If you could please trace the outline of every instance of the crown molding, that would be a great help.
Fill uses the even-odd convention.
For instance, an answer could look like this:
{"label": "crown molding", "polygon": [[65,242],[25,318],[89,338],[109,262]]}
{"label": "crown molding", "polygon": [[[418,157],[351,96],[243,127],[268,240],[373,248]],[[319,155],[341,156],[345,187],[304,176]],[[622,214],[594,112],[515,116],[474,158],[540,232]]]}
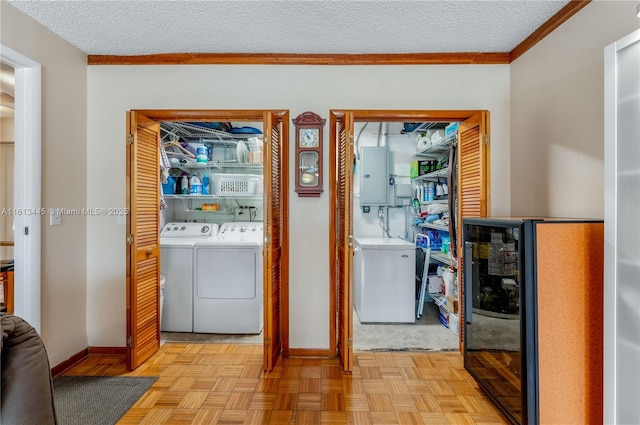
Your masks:
{"label": "crown molding", "polygon": [[173,53],[131,56],[93,55],[88,55],[88,65],[412,65],[467,64],[505,64],[509,62],[509,53],[417,53],[395,54],[288,54],[268,53],[254,54],[232,53]]}
{"label": "crown molding", "polygon": [[585,6],[589,4],[592,0],[572,0],[524,40],[510,52],[417,53],[385,54],[317,54],[265,53],[170,53],[128,56],[108,55],[88,55],[87,60],[88,65],[452,65],[487,64],[509,64],[521,56]]}

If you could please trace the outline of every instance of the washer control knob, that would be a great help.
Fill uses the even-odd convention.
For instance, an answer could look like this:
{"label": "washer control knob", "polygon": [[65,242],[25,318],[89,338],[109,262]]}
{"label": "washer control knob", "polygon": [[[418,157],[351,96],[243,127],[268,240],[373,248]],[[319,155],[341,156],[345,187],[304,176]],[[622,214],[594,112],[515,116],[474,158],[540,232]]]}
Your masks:
{"label": "washer control knob", "polygon": [[186,226],[181,226],[180,230],[185,231],[186,230]]}
{"label": "washer control knob", "polygon": [[247,226],[242,226],[240,229],[241,232],[246,232],[247,228]]}
{"label": "washer control knob", "polygon": [[202,233],[208,233],[210,229],[209,226],[206,225],[202,227],[201,232]]}

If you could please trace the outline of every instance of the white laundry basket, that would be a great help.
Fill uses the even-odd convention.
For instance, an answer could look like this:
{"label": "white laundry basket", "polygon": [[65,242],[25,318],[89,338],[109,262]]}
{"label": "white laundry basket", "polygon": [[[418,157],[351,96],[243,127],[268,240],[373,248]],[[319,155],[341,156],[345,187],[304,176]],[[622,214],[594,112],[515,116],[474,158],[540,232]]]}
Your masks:
{"label": "white laundry basket", "polygon": [[162,324],[162,318],[163,306],[165,287],[165,276],[161,274],[160,275],[159,285],[160,295],[160,328]]}

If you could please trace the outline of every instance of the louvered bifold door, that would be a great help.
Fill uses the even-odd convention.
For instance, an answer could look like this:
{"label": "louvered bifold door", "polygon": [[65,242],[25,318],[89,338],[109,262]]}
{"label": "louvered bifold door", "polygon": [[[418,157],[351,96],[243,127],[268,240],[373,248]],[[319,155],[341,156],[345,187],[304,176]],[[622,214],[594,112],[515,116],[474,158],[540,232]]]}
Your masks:
{"label": "louvered bifold door", "polygon": [[[458,284],[461,299],[464,299],[464,289],[462,272],[464,268],[462,253],[462,217],[487,217],[490,213],[490,159],[489,148],[490,144],[489,121],[489,112],[484,111],[476,114],[460,124],[458,132],[458,200],[457,250],[459,263]],[[462,311],[459,323],[462,331],[464,321],[464,311]],[[460,332],[462,345],[463,332]]]}
{"label": "louvered bifold door", "polygon": [[459,151],[459,213],[460,217],[483,217],[488,215],[489,206],[488,202],[489,196],[488,152],[489,138],[487,120],[489,112],[482,112],[477,114],[460,124],[458,145]]}
{"label": "louvered bifold door", "polygon": [[288,173],[288,152],[287,143],[288,133],[285,128],[288,124],[288,113],[282,119],[268,111],[265,118],[264,175],[264,203],[265,207],[264,226],[265,241],[263,249],[264,255],[264,292],[263,296],[264,308],[264,369],[268,371],[273,369],[282,351],[282,332],[281,313],[282,291],[283,285],[287,285],[288,269],[287,250],[283,245],[287,243]]}
{"label": "louvered bifold door", "polygon": [[127,191],[128,207],[130,212],[127,222],[127,353],[127,367],[132,370],[140,365],[158,350],[160,345],[159,306],[160,295],[159,290],[160,255],[159,236],[159,199],[160,191],[159,164],[160,124],[136,112],[129,112],[128,119]]}
{"label": "louvered bifold door", "polygon": [[352,113],[346,113],[338,129],[337,165],[336,163],[337,173],[336,214],[337,270],[336,282],[337,288],[338,316],[337,331],[339,357],[344,371],[351,371],[353,366],[353,351],[352,347],[353,329],[352,273],[353,267],[353,246],[352,207],[353,195],[352,191],[353,177],[353,117]]}

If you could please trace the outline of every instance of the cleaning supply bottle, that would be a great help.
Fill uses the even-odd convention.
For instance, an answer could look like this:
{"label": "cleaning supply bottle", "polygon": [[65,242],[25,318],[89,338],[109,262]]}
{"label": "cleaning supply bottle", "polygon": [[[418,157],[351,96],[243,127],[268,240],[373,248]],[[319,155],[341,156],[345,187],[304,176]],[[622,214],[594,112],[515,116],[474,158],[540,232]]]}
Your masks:
{"label": "cleaning supply bottle", "polygon": [[183,172],[182,174],[180,188],[180,193],[184,195],[189,194],[189,178],[187,173]]}
{"label": "cleaning supply bottle", "polygon": [[197,173],[194,173],[191,178],[190,183],[190,194],[194,195],[201,194],[202,194],[202,185],[198,176]]}
{"label": "cleaning supply bottle", "polygon": [[205,173],[202,180],[202,193],[203,195],[207,195],[210,193],[209,184],[209,178],[207,173]]}

